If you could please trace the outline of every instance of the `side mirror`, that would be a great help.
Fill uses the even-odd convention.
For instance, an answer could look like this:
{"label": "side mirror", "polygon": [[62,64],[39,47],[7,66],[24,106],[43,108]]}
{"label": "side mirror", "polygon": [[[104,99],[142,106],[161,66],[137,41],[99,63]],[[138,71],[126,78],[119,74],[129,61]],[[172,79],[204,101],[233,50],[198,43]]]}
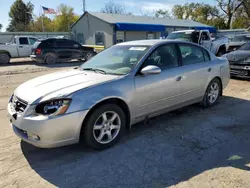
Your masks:
{"label": "side mirror", "polygon": [[141,73],[144,75],[150,75],[157,74],[161,73],[161,70],[158,66],[150,65],[145,67],[141,70]]}

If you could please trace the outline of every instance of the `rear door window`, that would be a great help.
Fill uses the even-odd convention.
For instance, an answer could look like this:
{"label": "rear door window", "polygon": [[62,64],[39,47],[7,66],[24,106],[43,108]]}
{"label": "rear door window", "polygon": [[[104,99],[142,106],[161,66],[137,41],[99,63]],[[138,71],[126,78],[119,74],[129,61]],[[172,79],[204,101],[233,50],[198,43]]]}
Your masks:
{"label": "rear door window", "polygon": [[73,46],[71,42],[67,40],[58,40],[57,39],[56,44],[57,47],[70,48]]}
{"label": "rear door window", "polygon": [[29,42],[27,37],[20,37],[19,40],[19,44],[22,45],[29,45]]}
{"label": "rear door window", "polygon": [[199,47],[193,45],[185,44],[179,44],[180,51],[181,53],[183,66],[185,66],[200,63],[205,62],[204,54],[203,53],[203,49]]}

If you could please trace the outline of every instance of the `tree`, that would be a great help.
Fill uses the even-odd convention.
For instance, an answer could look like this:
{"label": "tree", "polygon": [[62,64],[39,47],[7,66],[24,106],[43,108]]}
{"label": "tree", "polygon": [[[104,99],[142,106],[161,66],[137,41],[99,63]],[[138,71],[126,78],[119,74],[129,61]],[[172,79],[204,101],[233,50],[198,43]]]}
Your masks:
{"label": "tree", "polygon": [[155,17],[160,18],[170,18],[170,15],[168,10],[158,9],[160,10],[156,10],[154,13]]}
{"label": "tree", "polygon": [[64,4],[61,4],[58,8],[58,12],[61,14],[55,17],[54,23],[55,31],[62,32],[68,32],[70,30],[70,26],[74,23],[79,19],[79,16],[74,13],[74,9],[71,7]]}
{"label": "tree", "polygon": [[33,13],[34,5],[30,2],[29,1],[26,5],[22,0],[16,0],[11,7],[9,12],[9,16],[11,20],[9,26],[7,27],[7,31],[13,32],[16,31],[27,31],[28,25],[32,22],[33,18]]}
{"label": "tree", "polygon": [[3,26],[2,25],[1,23],[0,25],[0,31],[1,31]]}
{"label": "tree", "polygon": [[236,12],[242,5],[242,0],[216,0],[218,4],[218,5],[223,12],[226,16],[226,25],[228,29],[232,29],[233,25],[233,19]]}
{"label": "tree", "polygon": [[180,19],[191,19],[195,21],[200,22],[205,24],[214,26],[221,29],[225,29],[226,27],[225,20],[223,16],[221,14],[217,7],[202,3],[187,3],[184,5],[175,5],[172,10],[172,14],[175,18]]}
{"label": "tree", "polygon": [[43,16],[36,17],[34,21],[29,25],[29,31],[34,32],[43,32],[43,28],[44,26],[44,31],[48,32],[52,32],[56,31],[55,24],[54,20],[52,20],[49,18],[43,15]]}
{"label": "tree", "polygon": [[104,8],[101,9],[101,12],[111,14],[130,14],[132,13],[127,13],[123,5],[112,2],[114,1],[109,1],[109,2],[105,4]]}

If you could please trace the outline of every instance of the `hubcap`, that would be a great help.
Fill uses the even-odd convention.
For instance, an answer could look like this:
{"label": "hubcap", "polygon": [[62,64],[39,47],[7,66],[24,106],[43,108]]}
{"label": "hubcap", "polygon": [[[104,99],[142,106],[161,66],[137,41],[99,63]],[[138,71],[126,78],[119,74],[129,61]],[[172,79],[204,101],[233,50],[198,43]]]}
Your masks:
{"label": "hubcap", "polygon": [[87,61],[88,60],[92,58],[92,54],[91,53],[87,53],[86,56]]}
{"label": "hubcap", "polygon": [[0,54],[0,63],[8,63],[9,58],[8,55],[4,54]]}
{"label": "hubcap", "polygon": [[48,56],[47,58],[47,62],[50,64],[54,64],[55,62],[55,58],[52,56]]}
{"label": "hubcap", "polygon": [[115,139],[119,132],[121,127],[121,120],[119,116],[116,112],[110,111],[106,112],[105,112],[98,117],[94,125],[93,130],[93,134],[95,139],[98,143],[105,144],[109,143],[113,140]]}
{"label": "hubcap", "polygon": [[217,83],[213,83],[212,85],[211,83],[210,89],[208,93],[208,99],[211,104],[215,102],[217,99],[219,95],[219,85]]}

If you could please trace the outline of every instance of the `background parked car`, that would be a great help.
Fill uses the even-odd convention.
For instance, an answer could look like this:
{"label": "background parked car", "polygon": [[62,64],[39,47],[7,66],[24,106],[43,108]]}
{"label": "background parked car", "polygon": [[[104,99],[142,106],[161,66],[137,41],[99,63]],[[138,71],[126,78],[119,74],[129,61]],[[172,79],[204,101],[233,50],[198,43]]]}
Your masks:
{"label": "background parked car", "polygon": [[30,57],[34,60],[38,62],[50,64],[54,64],[60,61],[66,61],[74,59],[83,60],[81,59],[88,60],[93,57],[96,53],[95,49],[91,47],[83,46],[75,41],[66,39],[51,38],[49,39],[48,39],[36,42],[33,47],[32,52]]}
{"label": "background parked car", "polygon": [[223,57],[227,59],[229,61],[230,65],[230,72],[231,76],[238,77],[246,78],[250,78],[250,42],[247,42],[237,50],[224,55]]}
{"label": "background parked car", "polygon": [[226,52],[226,46],[228,45],[229,41],[227,37],[211,38],[211,33],[207,30],[179,30],[181,31],[176,31],[171,33],[167,38],[168,39],[180,40],[184,41],[191,42],[198,44],[210,51],[217,56],[221,56],[225,54]]}
{"label": "background parked car", "polygon": [[240,48],[244,43],[245,45],[245,43],[250,41],[250,36],[244,35],[238,35],[240,36],[236,36],[230,40],[229,44],[227,46],[227,52],[231,52],[236,50]]}
{"label": "background parked car", "polygon": [[12,42],[11,43],[1,44],[0,47],[0,64],[10,63],[9,62],[11,57],[12,58],[24,57],[28,57],[30,56],[32,47],[35,42],[39,40],[35,37],[29,36],[17,36],[15,37],[14,37]]}

